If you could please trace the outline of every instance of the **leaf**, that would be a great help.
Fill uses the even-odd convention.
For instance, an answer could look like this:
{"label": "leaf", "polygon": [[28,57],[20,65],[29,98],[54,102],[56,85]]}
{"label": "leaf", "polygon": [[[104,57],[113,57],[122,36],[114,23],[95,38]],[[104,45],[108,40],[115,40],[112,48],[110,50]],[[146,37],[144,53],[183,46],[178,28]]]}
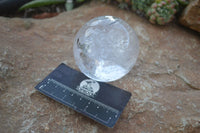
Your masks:
{"label": "leaf", "polygon": [[20,11],[30,8],[39,7],[49,5],[56,4],[65,3],[66,0],[35,0],[30,2],[29,2],[20,7],[19,10]]}
{"label": "leaf", "polygon": [[86,0],[76,0],[77,3],[81,3],[85,1]]}

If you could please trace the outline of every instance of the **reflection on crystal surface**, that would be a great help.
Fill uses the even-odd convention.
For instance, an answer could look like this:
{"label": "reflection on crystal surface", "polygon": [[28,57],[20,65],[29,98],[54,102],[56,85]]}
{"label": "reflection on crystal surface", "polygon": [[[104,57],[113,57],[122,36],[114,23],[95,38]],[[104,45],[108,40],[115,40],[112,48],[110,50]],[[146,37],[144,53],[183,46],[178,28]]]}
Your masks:
{"label": "reflection on crystal surface", "polygon": [[92,79],[103,82],[108,82],[116,80],[122,77],[129,72],[135,63],[139,52],[139,43],[136,35],[132,28],[125,22],[121,19],[110,16],[104,16],[96,18],[91,20],[82,27],[77,34],[74,43],[74,56],[77,64],[82,72],[87,76]]}

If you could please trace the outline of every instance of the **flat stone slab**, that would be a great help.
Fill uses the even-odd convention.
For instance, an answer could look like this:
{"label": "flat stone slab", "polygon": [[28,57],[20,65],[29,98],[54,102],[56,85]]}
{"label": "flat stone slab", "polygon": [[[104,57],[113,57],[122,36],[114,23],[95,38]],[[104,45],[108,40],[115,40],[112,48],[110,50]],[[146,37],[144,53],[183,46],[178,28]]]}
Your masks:
{"label": "flat stone slab", "polygon": [[[173,24],[166,26],[156,26],[151,24],[146,20],[138,16],[131,12],[125,11],[112,6],[96,2],[92,2],[74,10],[69,12],[62,13],[58,16],[50,19],[39,20],[16,18],[8,18],[0,17],[0,113],[0,127],[1,133],[10,133],[15,132],[24,133],[28,132],[33,133],[41,132],[58,133],[62,132],[71,133],[108,133],[151,133],[156,132],[162,133],[175,132],[184,133],[193,132],[200,133],[200,39],[198,34]],[[84,23],[95,17],[103,15],[111,15],[122,18],[136,31],[140,41],[140,53],[136,64],[129,74],[123,78],[110,84],[131,92],[132,96],[129,102],[114,128],[109,128],[105,127],[61,104],[41,94],[33,88],[38,83],[62,62],[75,69],[78,70],[73,57],[73,40],[76,33]]]}

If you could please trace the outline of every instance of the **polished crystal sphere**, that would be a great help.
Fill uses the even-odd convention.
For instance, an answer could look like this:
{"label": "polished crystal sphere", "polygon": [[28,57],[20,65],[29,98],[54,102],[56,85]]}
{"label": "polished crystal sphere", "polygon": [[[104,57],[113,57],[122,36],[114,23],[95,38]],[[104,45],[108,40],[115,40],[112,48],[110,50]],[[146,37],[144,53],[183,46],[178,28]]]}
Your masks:
{"label": "polished crystal sphere", "polygon": [[109,82],[114,81],[121,78],[125,75],[131,70],[135,63],[137,59],[139,52],[139,42],[137,37],[133,29],[124,21],[122,19],[111,16],[102,16],[93,19],[86,23],[78,32],[75,37],[73,50],[76,63],[82,73],[84,73],[88,77],[94,80],[102,82]]}

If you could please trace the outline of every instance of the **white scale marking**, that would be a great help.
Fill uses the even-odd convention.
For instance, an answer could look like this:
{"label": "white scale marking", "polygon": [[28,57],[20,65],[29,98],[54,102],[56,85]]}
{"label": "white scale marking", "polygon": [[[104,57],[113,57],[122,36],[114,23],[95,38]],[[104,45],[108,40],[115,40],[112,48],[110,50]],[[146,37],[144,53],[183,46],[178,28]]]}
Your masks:
{"label": "white scale marking", "polygon": [[51,79],[52,82],[64,88],[73,93],[75,93],[72,95],[76,94],[79,95],[84,98],[93,102],[101,106],[103,106],[103,107],[108,109],[111,110],[111,111],[116,113],[117,115],[119,112],[119,111],[115,109],[100,102],[85,95],[81,93],[66,86],[60,83],[53,79]]}
{"label": "white scale marking", "polygon": [[[102,103],[85,95],[70,88],[60,83],[53,79],[48,79],[48,83],[49,85],[49,81],[55,83],[55,84],[60,86],[64,88],[64,89],[69,91],[72,92],[71,96],[75,95],[72,93],[74,93],[81,96],[86,99],[91,101],[103,107],[109,109],[105,112],[108,113],[108,110],[110,110],[115,113],[118,114],[119,112],[119,111]],[[41,89],[46,93],[61,100],[61,101],[70,105],[75,109],[77,108],[74,104],[76,103],[71,104],[63,100],[66,96],[66,95],[63,97],[62,98],[55,96],[44,89],[41,88],[43,88],[47,85],[42,85],[38,88]],[[96,115],[94,115],[88,112],[87,111],[88,106],[87,105],[84,109],[85,113],[87,113],[87,114],[92,116],[97,119],[105,123],[109,123],[111,119],[111,117],[108,117],[110,118],[106,121],[103,120],[97,117],[97,113]],[[56,86],[55,86],[56,88],[58,87]],[[90,102],[87,103],[90,104]],[[99,106],[96,107],[99,108]],[[117,117],[117,115],[114,116]],[[81,97],[80,99],[82,99]]]}
{"label": "white scale marking", "polygon": [[43,88],[43,85],[42,85],[38,88],[41,89]]}
{"label": "white scale marking", "polygon": [[62,98],[62,102],[66,96],[66,95]]}

